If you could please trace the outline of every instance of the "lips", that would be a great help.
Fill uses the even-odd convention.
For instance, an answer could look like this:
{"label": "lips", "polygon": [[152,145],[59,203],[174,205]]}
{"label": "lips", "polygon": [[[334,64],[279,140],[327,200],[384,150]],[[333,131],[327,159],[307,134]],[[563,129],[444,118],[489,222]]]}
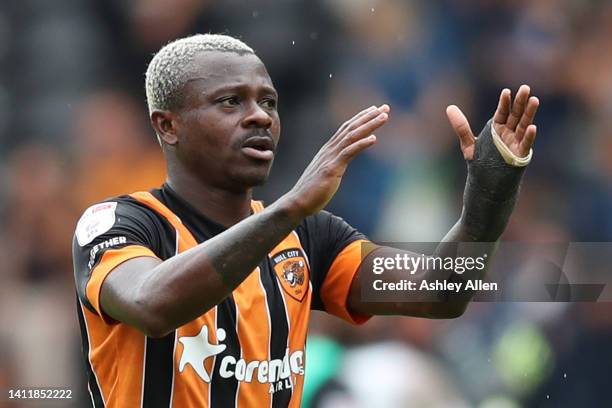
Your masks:
{"label": "lips", "polygon": [[274,157],[275,146],[273,141],[270,137],[258,136],[254,136],[247,139],[241,146],[241,150],[245,155],[250,157],[254,159],[260,160],[271,161]]}

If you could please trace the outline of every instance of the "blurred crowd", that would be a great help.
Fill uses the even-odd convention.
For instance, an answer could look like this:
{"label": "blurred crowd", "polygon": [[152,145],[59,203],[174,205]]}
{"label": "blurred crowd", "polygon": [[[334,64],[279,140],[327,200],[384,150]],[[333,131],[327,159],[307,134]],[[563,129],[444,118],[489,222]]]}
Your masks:
{"label": "blurred crowd", "polygon": [[[71,238],[80,212],[94,202],[110,196],[158,186],[164,181],[163,157],[148,122],[144,92],[144,72],[153,53],[169,40],[201,31],[236,35],[252,46],[266,64],[279,94],[283,133],[270,182],[256,193],[269,203],[289,189],[322,144],[348,116],[371,104],[390,103],[392,121],[377,133],[379,143],[354,161],[329,209],[377,241],[438,241],[459,216],[466,170],[457,141],[444,115],[447,104],[461,106],[477,133],[494,111],[501,88],[528,83],[541,102],[534,158],[526,174],[519,202],[503,239],[526,242],[612,241],[612,2],[604,0],[253,0],[133,0],[25,0],[0,2],[0,387],[67,386],[75,390],[77,407],[86,404],[71,262]],[[460,407],[503,408],[611,406],[612,308],[609,303],[476,303],[462,318],[450,321],[379,317],[356,329],[323,314],[313,316],[308,351],[307,385],[304,402],[306,407]]]}

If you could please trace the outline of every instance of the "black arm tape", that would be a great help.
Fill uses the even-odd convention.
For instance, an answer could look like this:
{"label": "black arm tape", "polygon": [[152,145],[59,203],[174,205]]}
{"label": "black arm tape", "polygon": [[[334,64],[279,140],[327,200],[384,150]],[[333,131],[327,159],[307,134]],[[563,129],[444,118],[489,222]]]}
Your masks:
{"label": "black arm tape", "polygon": [[473,160],[468,161],[468,175],[464,193],[464,205],[462,217],[468,232],[476,240],[496,240],[505,228],[508,219],[514,207],[518,194],[522,177],[526,167],[518,167],[507,164],[502,157],[494,143],[491,132],[492,120],[490,120],[476,139],[474,156]]}

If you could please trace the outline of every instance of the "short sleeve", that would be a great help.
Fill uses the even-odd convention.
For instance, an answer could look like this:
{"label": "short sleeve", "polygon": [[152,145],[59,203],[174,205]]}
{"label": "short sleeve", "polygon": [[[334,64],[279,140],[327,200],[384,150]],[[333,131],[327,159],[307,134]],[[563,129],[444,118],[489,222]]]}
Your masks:
{"label": "short sleeve", "polygon": [[108,323],[113,321],[101,311],[100,300],[100,293],[104,280],[112,270],[122,263],[130,259],[143,256],[159,258],[156,254],[159,243],[159,234],[149,210],[127,200],[118,199],[117,201],[109,201],[93,205],[86,210],[78,221],[73,241],[73,263],[76,287],[79,298],[86,307],[98,315]]}
{"label": "short sleeve", "polygon": [[353,324],[362,324],[372,316],[358,314],[349,310],[347,306],[347,300],[351,286],[361,262],[361,247],[363,242],[368,242],[367,237],[358,231],[341,218],[326,211],[322,211],[312,216],[307,217],[297,229],[298,234],[309,259],[313,292],[312,308],[316,310],[322,310],[339,317]]}

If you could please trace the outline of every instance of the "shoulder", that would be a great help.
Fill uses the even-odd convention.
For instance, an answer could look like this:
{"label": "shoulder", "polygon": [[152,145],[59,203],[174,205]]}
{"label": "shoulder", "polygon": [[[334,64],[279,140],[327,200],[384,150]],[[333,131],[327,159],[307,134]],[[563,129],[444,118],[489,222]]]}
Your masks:
{"label": "shoulder", "polygon": [[323,210],[305,218],[296,229],[299,234],[303,235],[307,235],[312,239],[330,237],[336,237],[346,235],[353,235],[357,234],[362,235],[346,221],[342,217],[335,215],[327,211]]}
{"label": "shoulder", "polygon": [[309,216],[303,219],[297,229],[317,229],[323,227],[328,226],[332,223],[334,218],[341,218],[335,216],[331,213],[325,210],[321,210],[315,214]]}
{"label": "shoulder", "polygon": [[311,216],[306,217],[296,229],[298,235],[303,246],[313,262],[315,258],[326,264],[335,257],[337,253],[349,244],[354,241],[367,238],[361,233],[342,218],[327,211],[321,211]]}
{"label": "shoulder", "polygon": [[75,233],[75,239],[80,246],[85,246],[93,241],[98,237],[107,233],[113,229],[121,228],[134,229],[143,232],[148,235],[152,234],[156,230],[163,227],[165,223],[157,213],[146,205],[140,202],[129,195],[122,195],[120,196],[112,197],[94,204],[85,209],[77,222]]}

